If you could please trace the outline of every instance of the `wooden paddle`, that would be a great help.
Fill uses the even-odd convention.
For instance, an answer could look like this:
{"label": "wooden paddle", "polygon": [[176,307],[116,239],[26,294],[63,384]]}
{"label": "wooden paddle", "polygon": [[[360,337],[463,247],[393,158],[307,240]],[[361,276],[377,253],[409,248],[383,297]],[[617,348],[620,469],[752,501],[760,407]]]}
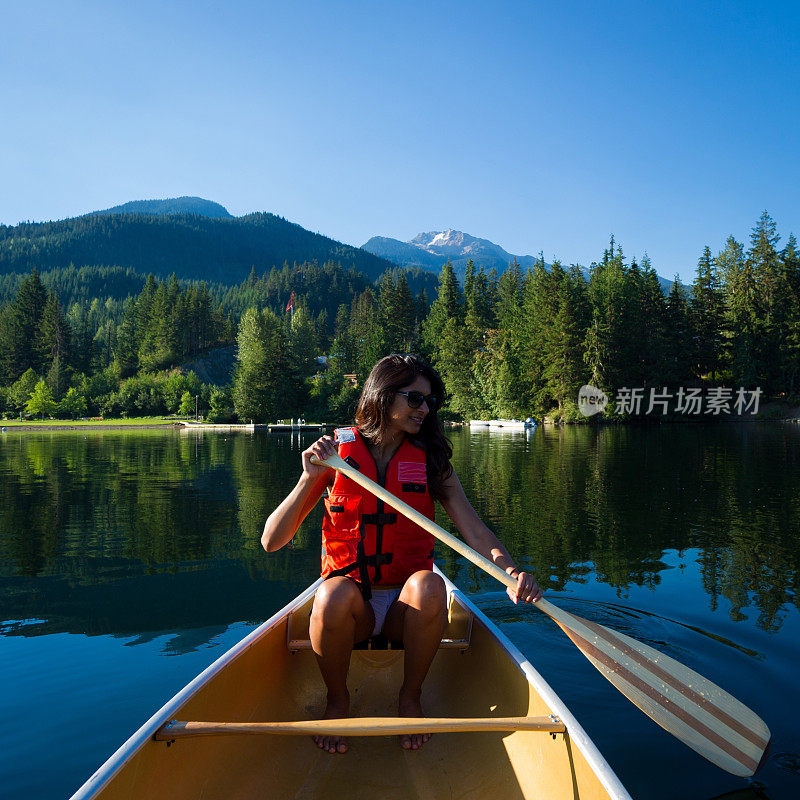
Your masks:
{"label": "wooden paddle", "polygon": [[[752,711],[718,686],[679,662],[651,647],[606,627],[563,611],[542,598],[534,605],[553,619],[596,668],[622,693],[663,728],[720,768],[739,776],[748,777],[756,772],[764,759],[771,736],[766,724]],[[517,582],[503,570],[344,461],[335,453],[324,461],[312,456],[313,463],[337,470],[384,501],[509,588],[516,589]]]}
{"label": "wooden paddle", "polygon": [[566,727],[558,718],[542,717],[446,718],[360,717],[355,718],[277,722],[235,722],[171,721],[162,726],[155,735],[155,740],[164,741],[193,736],[241,734],[339,735],[380,736],[425,733],[443,733],[525,731],[555,733],[565,733]]}

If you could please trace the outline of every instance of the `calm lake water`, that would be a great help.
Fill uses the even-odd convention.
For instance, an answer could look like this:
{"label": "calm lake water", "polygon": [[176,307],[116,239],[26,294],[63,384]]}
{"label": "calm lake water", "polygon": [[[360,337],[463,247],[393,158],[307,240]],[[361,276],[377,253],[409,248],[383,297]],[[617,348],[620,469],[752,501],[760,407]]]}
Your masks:
{"label": "calm lake water", "polygon": [[[511,605],[498,584],[441,546],[436,560],[521,649],[570,706],[635,798],[800,798],[798,575],[800,568],[800,425],[753,424],[745,425],[540,429],[529,435],[453,432],[454,465],[476,510],[561,607],[646,641],[716,682],[760,714],[773,731],[772,757],[752,781],[727,775],[663,732],[608,684],[552,622],[534,609]],[[236,641],[295,596],[318,575],[321,511],[314,511],[288,548],[269,555],[260,550],[259,537],[266,516],[290,489],[299,473],[299,453],[314,437],[144,432],[7,433],[0,436],[0,786],[5,797],[54,798],[69,796],[152,712]]]}

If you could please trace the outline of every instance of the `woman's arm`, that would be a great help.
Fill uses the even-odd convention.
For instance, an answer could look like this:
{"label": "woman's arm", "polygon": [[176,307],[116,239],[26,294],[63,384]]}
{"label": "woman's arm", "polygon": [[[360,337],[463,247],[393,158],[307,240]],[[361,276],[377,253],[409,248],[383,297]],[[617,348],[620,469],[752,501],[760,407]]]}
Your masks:
{"label": "woman's arm", "polygon": [[297,484],[290,493],[272,513],[266,521],[261,539],[261,544],[267,552],[276,551],[290,541],[305,518],[319,500],[332,477],[330,469],[310,463],[310,457],[315,455],[324,460],[329,455],[337,451],[332,438],[328,436],[323,436],[302,453],[303,472]]}
{"label": "woman's arm", "polygon": [[543,594],[530,574],[517,569],[511,556],[496,536],[481,520],[471,505],[455,472],[454,471],[444,486],[448,496],[442,504],[453,522],[469,546],[518,580],[516,590],[507,589],[509,596],[515,603],[521,600],[525,602],[537,602]]}

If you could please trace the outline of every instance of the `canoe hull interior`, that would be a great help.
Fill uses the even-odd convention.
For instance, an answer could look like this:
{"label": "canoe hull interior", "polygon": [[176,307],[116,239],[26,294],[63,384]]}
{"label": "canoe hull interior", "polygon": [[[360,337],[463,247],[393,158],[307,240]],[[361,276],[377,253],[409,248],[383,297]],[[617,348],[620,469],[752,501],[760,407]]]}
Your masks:
{"label": "canoe hull interior", "polygon": [[[181,739],[169,745],[140,734],[140,744],[120,758],[115,772],[101,769],[75,797],[114,800],[274,798],[373,798],[405,800],[409,798],[533,798],[541,799],[627,797],[627,793],[608,792],[607,783],[618,784],[613,772],[603,781],[568,733],[564,735],[525,732],[439,734],[418,751],[403,751],[397,737],[351,737],[346,755],[332,755],[318,749],[309,737],[276,735],[214,736]],[[279,618],[207,680],[201,682],[180,707],[170,709],[170,719],[212,721],[265,721],[315,719],[324,707],[325,693],[313,652],[307,649],[289,650],[288,639],[303,639],[313,598],[309,597],[302,607]],[[463,638],[471,617],[468,649],[444,648],[438,652],[424,687],[423,704],[428,715],[441,717],[546,716],[553,712],[482,615],[471,613],[471,604],[451,588],[451,623],[445,636]],[[349,680],[352,716],[391,716],[396,714],[396,700],[403,673],[402,650],[362,650],[353,652]]]}

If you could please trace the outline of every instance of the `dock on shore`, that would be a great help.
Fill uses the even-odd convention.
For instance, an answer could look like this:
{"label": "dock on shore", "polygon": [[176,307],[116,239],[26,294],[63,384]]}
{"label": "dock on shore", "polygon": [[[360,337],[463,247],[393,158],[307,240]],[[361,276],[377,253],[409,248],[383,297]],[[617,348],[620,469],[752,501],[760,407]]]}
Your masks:
{"label": "dock on shore", "polygon": [[180,421],[183,430],[208,430],[230,432],[263,432],[276,433],[316,431],[321,432],[333,426],[325,423],[308,423],[304,422],[278,423],[263,424],[259,423],[236,424],[193,422],[195,421]]}

